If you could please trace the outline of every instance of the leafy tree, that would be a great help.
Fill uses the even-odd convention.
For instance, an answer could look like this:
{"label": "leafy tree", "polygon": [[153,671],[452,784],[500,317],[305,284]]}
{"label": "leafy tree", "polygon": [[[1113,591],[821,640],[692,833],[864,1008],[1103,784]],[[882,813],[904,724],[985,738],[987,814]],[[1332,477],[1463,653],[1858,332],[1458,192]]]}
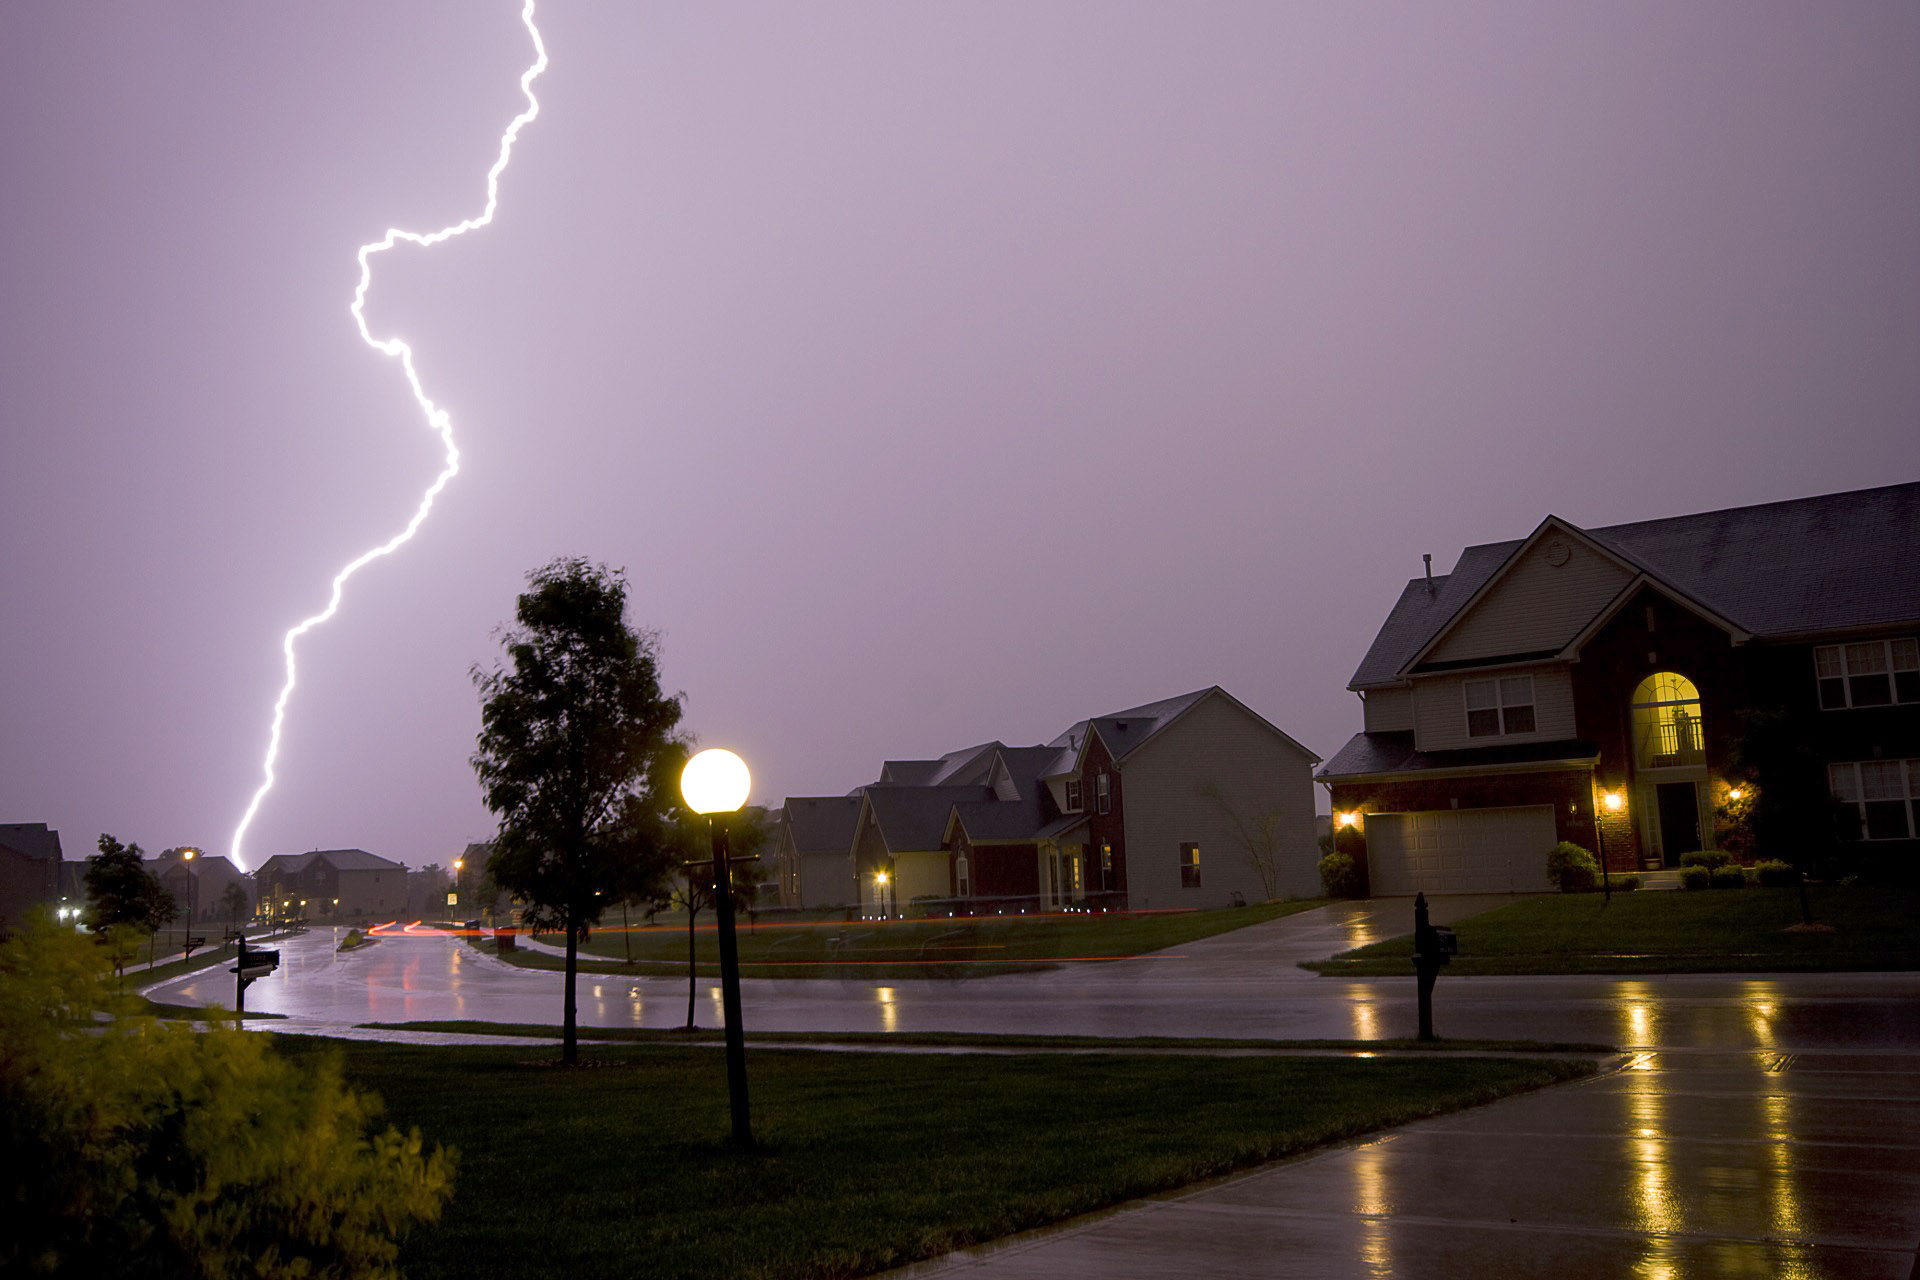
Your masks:
{"label": "leafy tree", "polygon": [[1741,736],[1734,742],[1731,780],[1742,784],[1743,799],[1732,807],[1723,806],[1719,815],[1733,827],[1733,846],[1752,855],[1785,862],[1800,872],[1803,923],[1813,923],[1805,883],[1808,873],[1825,867],[1839,855],[1841,814],[1827,790],[1825,763],[1815,746],[1818,738],[1804,717],[1775,708],[1742,712]]}
{"label": "leafy tree", "polygon": [[526,900],[526,926],[566,934],[563,1062],[577,1062],[575,990],[578,946],[609,904],[656,888],[670,866],[669,811],[677,800],[680,702],[659,689],[656,636],[633,630],[625,621],[626,582],[622,573],[575,558],[557,560],[529,575],[529,589],[516,600],[516,625],[502,636],[508,665],[472,674],[482,700],[482,727],[472,761],[486,803],[500,821],[486,868],[500,886]]}
{"label": "leafy tree", "polygon": [[[146,869],[139,844],[124,844],[105,832],[97,841],[98,853],[88,859],[85,879],[91,904],[90,927],[98,934],[107,935],[122,927],[110,944],[115,958],[119,958],[129,929],[148,934],[150,967],[153,961],[152,937],[178,914],[178,905],[157,877]],[[117,961],[116,970],[124,970],[125,960]]]}
{"label": "leafy tree", "polygon": [[0,1276],[204,1277],[397,1279],[398,1240],[413,1224],[436,1219],[450,1192],[454,1156],[440,1148],[426,1153],[419,1133],[369,1132],[379,1101],[344,1085],[336,1055],[296,1064],[275,1054],[267,1038],[221,1026],[205,1033],[134,1014],[131,1001],[109,990],[102,949],[40,917],[0,950],[0,1152],[0,1198],[13,1225],[0,1234]]}
{"label": "leafy tree", "polygon": [[247,894],[238,881],[229,881],[219,900],[219,909],[227,916],[236,932],[241,929],[243,917],[247,914]]}

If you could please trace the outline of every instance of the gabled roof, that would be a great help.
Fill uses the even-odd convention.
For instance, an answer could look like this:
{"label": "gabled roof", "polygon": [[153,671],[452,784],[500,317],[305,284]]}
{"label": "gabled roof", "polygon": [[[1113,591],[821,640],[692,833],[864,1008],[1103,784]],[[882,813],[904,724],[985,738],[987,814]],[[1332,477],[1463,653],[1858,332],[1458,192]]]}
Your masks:
{"label": "gabled roof", "polygon": [[[1920,620],[1920,482],[1590,529],[1553,518],[1681,598],[1755,637],[1782,637],[1840,632]],[[1515,540],[1466,548],[1450,575],[1410,580],[1348,685],[1359,689],[1397,681],[1408,664],[1452,622],[1528,540]]]}
{"label": "gabled roof", "polygon": [[303,873],[314,860],[323,858],[338,871],[405,871],[401,864],[360,849],[312,850],[306,853],[274,855],[263,862],[259,871],[263,872],[277,861],[287,873]]}
{"label": "gabled roof", "polygon": [[904,760],[884,762],[878,785],[934,786],[939,785],[976,785],[985,782],[996,752],[1004,750],[1003,743],[993,741],[950,752],[935,760]]}
{"label": "gabled roof", "polygon": [[845,853],[850,850],[863,799],[862,795],[790,798],[784,803],[789,833],[795,850],[801,854],[827,852]]}
{"label": "gabled roof", "polygon": [[1088,732],[1097,733],[1118,764],[1176,722],[1206,697],[1217,695],[1251,716],[1301,752],[1317,762],[1319,757],[1290,736],[1241,703],[1217,685],[1204,689],[1079,722],[1053,741],[1052,746],[1073,751],[1073,761],[1063,769],[1055,766],[1045,777],[1071,771],[1085,752]]}
{"label": "gabled roof", "polygon": [[13,823],[0,825],[0,841],[31,859],[59,862],[63,857],[58,831],[49,829],[44,823]]}
{"label": "gabled roof", "polygon": [[895,852],[921,852],[941,849],[947,820],[956,803],[989,801],[994,798],[991,788],[983,785],[948,787],[871,787],[863,798],[889,849]]}

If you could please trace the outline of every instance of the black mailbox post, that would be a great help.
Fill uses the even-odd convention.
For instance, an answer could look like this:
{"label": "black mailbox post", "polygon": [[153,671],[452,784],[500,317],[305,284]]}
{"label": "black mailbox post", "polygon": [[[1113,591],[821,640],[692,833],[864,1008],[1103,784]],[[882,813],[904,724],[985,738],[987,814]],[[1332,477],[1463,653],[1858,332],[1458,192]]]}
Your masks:
{"label": "black mailbox post", "polygon": [[244,991],[252,981],[270,974],[276,970],[280,962],[280,953],[278,949],[262,949],[248,950],[245,935],[241,931],[237,941],[236,964],[230,971],[236,975],[236,1019],[244,1019]]}
{"label": "black mailbox post", "polygon": [[1430,925],[1428,906],[1423,892],[1415,900],[1414,958],[1418,987],[1418,1040],[1431,1041],[1437,1039],[1432,1028],[1432,992],[1439,972],[1458,951],[1457,940],[1451,928]]}

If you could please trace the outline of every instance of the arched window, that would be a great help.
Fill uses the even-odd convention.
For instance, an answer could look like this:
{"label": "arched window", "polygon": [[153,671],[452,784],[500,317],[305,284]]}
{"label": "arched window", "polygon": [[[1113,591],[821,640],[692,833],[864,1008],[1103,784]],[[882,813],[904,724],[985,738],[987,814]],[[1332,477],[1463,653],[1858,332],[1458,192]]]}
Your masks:
{"label": "arched window", "polygon": [[1698,689],[1689,679],[1675,672],[1658,672],[1641,681],[1633,696],[1632,718],[1637,764],[1640,768],[1659,768],[1701,764],[1704,760],[1704,734]]}

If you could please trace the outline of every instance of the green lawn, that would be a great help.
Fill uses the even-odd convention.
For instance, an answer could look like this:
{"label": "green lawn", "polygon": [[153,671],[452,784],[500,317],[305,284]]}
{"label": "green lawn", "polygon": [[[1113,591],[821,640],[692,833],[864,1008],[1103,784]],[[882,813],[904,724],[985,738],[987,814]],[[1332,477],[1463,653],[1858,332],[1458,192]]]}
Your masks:
{"label": "green lawn", "polygon": [[[1303,900],[1209,911],[862,922],[829,921],[740,923],[737,934],[743,973],[755,977],[968,978],[1038,969],[1060,964],[1122,958],[1164,949],[1323,905],[1323,900]],[[593,932],[582,953],[586,971],[637,974],[685,974],[688,959],[685,923],[621,930],[617,914]],[[701,974],[718,973],[716,934],[709,915],[702,915],[695,940]],[[501,956],[526,967],[561,968],[563,959],[518,948]]]}
{"label": "green lawn", "polygon": [[291,1038],[277,1041],[289,1053],[341,1052],[351,1081],[382,1094],[390,1118],[460,1150],[455,1196],[442,1222],[409,1238],[401,1260],[410,1278],[491,1276],[830,1277],[873,1272],[1378,1128],[1572,1078],[1592,1069],[1582,1060],[1427,1057],[1371,1059],[1166,1056],[935,1056],[759,1050],[748,1055],[758,1154],[730,1150],[722,1058],[703,1047],[592,1047],[582,1069],[559,1069],[549,1048],[420,1048]]}
{"label": "green lawn", "polygon": [[[1815,921],[1833,927],[1831,932],[1790,931],[1801,920],[1800,897],[1794,888],[1616,893],[1609,905],[1600,894],[1555,895],[1521,900],[1455,924],[1461,951],[1446,971],[1449,975],[1867,970],[1920,969],[1920,893],[1910,890],[1849,886],[1813,886],[1809,891]],[[1361,976],[1412,974],[1410,934],[1306,966],[1328,975]]]}

